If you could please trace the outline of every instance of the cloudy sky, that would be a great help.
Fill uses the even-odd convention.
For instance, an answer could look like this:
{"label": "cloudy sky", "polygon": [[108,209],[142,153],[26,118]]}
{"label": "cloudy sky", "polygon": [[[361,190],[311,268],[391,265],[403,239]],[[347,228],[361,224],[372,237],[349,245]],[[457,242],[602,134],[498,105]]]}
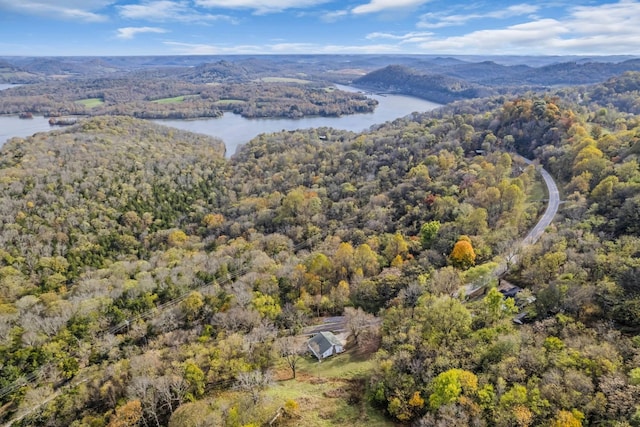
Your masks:
{"label": "cloudy sky", "polygon": [[556,0],[523,2],[503,0],[493,1],[421,0],[66,0],[0,0],[0,55],[132,55],[207,54],[352,53],[416,53],[433,54],[604,55],[621,54],[640,55],[640,0],[598,1],[574,1]]}

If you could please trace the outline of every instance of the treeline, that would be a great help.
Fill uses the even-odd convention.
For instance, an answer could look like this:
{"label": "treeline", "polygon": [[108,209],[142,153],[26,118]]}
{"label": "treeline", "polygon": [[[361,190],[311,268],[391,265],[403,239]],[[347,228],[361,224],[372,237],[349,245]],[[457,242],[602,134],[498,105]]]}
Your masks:
{"label": "treeline", "polygon": [[0,92],[0,114],[16,114],[27,112],[49,116],[72,115],[98,116],[103,115],[121,115],[150,119],[180,119],[221,116],[223,111],[233,111],[246,117],[278,117],[299,118],[312,115],[337,116],[349,114],[373,112],[378,102],[361,94],[342,91],[322,85],[287,82],[248,82],[240,84],[196,84],[175,80],[128,77],[73,81],[73,83],[56,81],[16,87]]}

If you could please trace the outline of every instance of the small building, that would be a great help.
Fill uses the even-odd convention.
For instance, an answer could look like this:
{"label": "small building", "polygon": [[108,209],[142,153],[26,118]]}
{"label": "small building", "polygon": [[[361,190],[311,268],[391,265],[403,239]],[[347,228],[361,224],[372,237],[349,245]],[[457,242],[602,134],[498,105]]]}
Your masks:
{"label": "small building", "polygon": [[514,298],[518,293],[522,291],[521,287],[516,286],[504,279],[499,279],[497,290],[502,293],[505,298]]}
{"label": "small building", "polygon": [[307,342],[307,346],[314,355],[320,361],[335,354],[340,353],[344,351],[344,347],[341,341],[331,332],[319,332]]}

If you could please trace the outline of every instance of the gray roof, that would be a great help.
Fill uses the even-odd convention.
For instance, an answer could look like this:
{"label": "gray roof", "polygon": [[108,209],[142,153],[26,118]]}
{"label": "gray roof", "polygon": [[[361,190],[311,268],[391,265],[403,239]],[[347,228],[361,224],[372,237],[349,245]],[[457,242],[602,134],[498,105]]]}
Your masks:
{"label": "gray roof", "polygon": [[342,346],[342,344],[338,338],[334,334],[330,332],[320,332],[308,341],[308,346],[314,349],[318,349],[318,355],[322,354],[331,348],[335,345]]}

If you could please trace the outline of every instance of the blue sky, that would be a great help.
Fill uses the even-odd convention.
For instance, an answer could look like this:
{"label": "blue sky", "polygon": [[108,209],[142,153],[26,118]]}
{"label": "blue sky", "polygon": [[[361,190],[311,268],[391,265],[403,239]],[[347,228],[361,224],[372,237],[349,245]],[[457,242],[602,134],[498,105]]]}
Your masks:
{"label": "blue sky", "polygon": [[0,56],[109,55],[238,54],[293,54],[300,53],[353,54],[362,53],[550,55],[640,55],[640,0],[602,1],[577,1],[553,0],[537,2],[499,1],[413,0],[60,0],[0,0]]}

